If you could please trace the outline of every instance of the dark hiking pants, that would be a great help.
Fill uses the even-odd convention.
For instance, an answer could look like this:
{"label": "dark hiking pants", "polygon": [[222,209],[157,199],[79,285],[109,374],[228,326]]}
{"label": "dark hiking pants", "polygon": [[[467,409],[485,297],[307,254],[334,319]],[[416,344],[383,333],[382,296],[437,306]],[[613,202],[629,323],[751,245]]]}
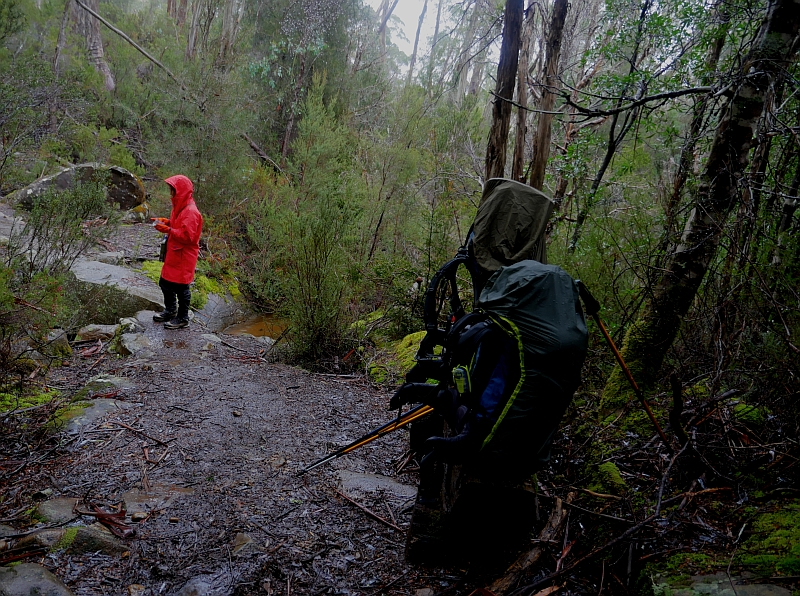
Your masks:
{"label": "dark hiking pants", "polygon": [[189,284],[180,284],[168,281],[163,278],[159,278],[159,286],[162,291],[164,298],[165,310],[169,312],[176,312],[176,300],[177,302],[177,318],[182,319],[187,319],[188,315],[191,295]]}

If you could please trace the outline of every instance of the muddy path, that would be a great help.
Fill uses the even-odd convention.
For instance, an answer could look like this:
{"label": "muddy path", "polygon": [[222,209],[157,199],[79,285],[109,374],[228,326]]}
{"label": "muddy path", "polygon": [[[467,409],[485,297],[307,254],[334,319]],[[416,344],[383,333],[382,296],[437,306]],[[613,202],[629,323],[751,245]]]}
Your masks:
{"label": "muddy path", "polygon": [[[260,358],[264,345],[251,338],[209,335],[197,321],[190,328],[171,332],[147,319],[152,313],[139,313],[152,348],[147,355],[98,362],[76,355],[71,367],[59,369],[53,382],[76,389],[96,374],[114,375],[123,381],[114,403],[103,415],[80,425],[72,434],[62,429],[62,445],[56,459],[25,470],[5,486],[9,492],[0,513],[5,518],[16,504],[23,508],[33,503],[33,493],[47,489],[53,490],[51,497],[77,498],[109,505],[125,502],[128,510],[127,522],[137,528],[134,537],[124,539],[127,551],[117,556],[56,551],[34,560],[54,572],[75,594],[412,594],[467,590],[466,570],[425,569],[407,566],[402,556],[416,481],[413,472],[395,476],[395,465],[405,452],[407,440],[403,430],[300,477],[295,474],[304,466],[392,417],[386,408],[388,395],[355,378],[318,375]],[[372,519],[342,496],[346,494],[401,530]],[[129,522],[135,510],[149,516],[138,524]],[[23,520],[10,518],[21,527]]]}

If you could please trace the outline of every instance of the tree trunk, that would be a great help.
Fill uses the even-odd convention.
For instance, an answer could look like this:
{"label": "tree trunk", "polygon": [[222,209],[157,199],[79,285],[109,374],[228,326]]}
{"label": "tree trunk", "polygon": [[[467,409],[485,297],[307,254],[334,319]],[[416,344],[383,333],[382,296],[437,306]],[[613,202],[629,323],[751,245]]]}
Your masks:
{"label": "tree trunk", "polygon": [[[754,134],[764,108],[766,97],[776,76],[788,67],[796,51],[800,24],[800,0],[770,0],[765,18],[751,52],[745,59],[737,80],[740,84],[722,113],[700,183],[694,203],[679,244],[674,247],[658,282],[638,321],[628,329],[621,351],[641,386],[653,386],[666,353],[676,337],[682,319],[689,310],[717,250],[725,222],[740,197],[740,183],[747,167]],[[604,412],[619,410],[632,397],[620,369],[616,366],[604,389],[601,405]]]}
{"label": "tree trunk", "polygon": [[179,28],[182,27],[186,20],[188,4],[188,0],[180,0],[178,5],[176,23]]}
{"label": "tree trunk", "polygon": [[427,90],[429,95],[433,96],[433,68],[435,61],[441,21],[441,15],[443,0],[439,0],[437,7],[437,14],[431,48],[427,72]]}
{"label": "tree trunk", "polygon": [[192,3],[192,17],[188,35],[187,38],[187,44],[185,56],[188,61],[194,58],[196,51],[196,46],[198,34],[200,15],[202,8],[202,4],[203,0],[195,0]]}
{"label": "tree trunk", "polygon": [[412,55],[410,61],[406,85],[410,85],[412,80],[415,65],[417,57],[418,45],[422,27],[427,9],[428,0],[424,0],[424,4],[418,21],[418,27],[417,27]]}
{"label": "tree trunk", "polygon": [[[678,168],[673,179],[673,188],[665,206],[666,221],[665,230],[665,238],[668,242],[672,237],[675,220],[683,188],[686,182],[694,154],[696,144],[699,139],[709,99],[707,95],[697,100],[693,107],[693,116],[679,160]],[[723,25],[708,49],[706,57],[706,72],[713,73],[716,69],[729,27],[729,16],[724,12],[717,12],[718,17],[722,21]],[[702,84],[706,85],[710,83],[708,76],[702,80]],[[719,11],[721,0],[714,10]]]}
{"label": "tree trunk", "polygon": [[531,42],[533,35],[535,11],[533,6],[529,6],[524,22],[520,45],[519,60],[517,72],[517,102],[519,106],[517,111],[516,138],[512,163],[511,179],[525,183],[524,165],[527,131],[528,110],[526,109],[528,104],[528,76],[530,49]]}
{"label": "tree trunk", "polygon": [[475,39],[475,35],[477,28],[481,5],[480,0],[475,0],[469,20],[466,32],[465,31],[454,71],[456,74],[456,91],[455,96],[460,102],[467,92],[469,81],[468,72],[473,59],[470,55]]}
{"label": "tree trunk", "polygon": [[547,38],[545,86],[543,90],[540,105],[541,112],[539,116],[539,122],[534,139],[533,150],[530,172],[530,186],[539,190],[543,189],[546,165],[550,154],[551,132],[553,115],[548,113],[553,111],[559,79],[558,74],[561,45],[568,6],[567,0],[555,0],[553,5],[550,25]]}
{"label": "tree trunk", "polygon": [[524,5],[524,0],[507,0],[506,5],[502,44],[498,67],[497,81],[493,106],[493,115],[486,155],[486,180],[497,177],[503,177],[505,170],[507,143],[511,114],[513,93],[515,88]]}
{"label": "tree trunk", "polygon": [[66,44],[66,31],[72,6],[72,0],[66,0],[64,10],[57,40],[56,49],[53,60],[53,68],[56,78],[58,78],[60,71],[60,58]]}
{"label": "tree trunk", "polygon": [[[85,38],[88,56],[89,61],[94,67],[103,77],[106,89],[110,92],[114,91],[115,87],[115,81],[113,75],[109,66],[105,59],[99,21],[93,17],[90,13],[85,10],[78,11],[79,26]],[[95,12],[98,12],[99,0],[86,0],[86,5]]]}
{"label": "tree trunk", "polygon": [[382,54],[385,55],[386,51],[386,30],[388,22],[399,1],[400,0],[384,0],[381,6],[381,23],[378,30],[378,34],[381,42]]}
{"label": "tree trunk", "polygon": [[243,12],[244,4],[242,0],[227,0],[224,8],[218,55],[218,61],[224,62],[233,50],[242,16]]}

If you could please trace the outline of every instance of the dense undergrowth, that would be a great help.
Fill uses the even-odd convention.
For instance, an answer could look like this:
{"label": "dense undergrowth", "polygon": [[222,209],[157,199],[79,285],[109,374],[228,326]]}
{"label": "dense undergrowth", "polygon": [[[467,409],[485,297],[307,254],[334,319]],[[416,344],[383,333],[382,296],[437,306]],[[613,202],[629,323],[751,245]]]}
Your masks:
{"label": "dense undergrowth", "polygon": [[[372,11],[355,1],[330,14],[320,38],[304,37],[303,3],[276,3],[259,16],[247,13],[241,48],[223,59],[213,46],[221,34],[218,21],[209,20],[199,57],[185,58],[186,33],[155,3],[151,11],[103,1],[100,11],[158,55],[179,83],[117,36],[103,37],[117,85],[112,93],[86,60],[78,31],[69,29],[58,68],[52,66],[64,4],[2,1],[0,13],[0,134],[0,193],[7,194],[66,164],[95,161],[119,165],[143,177],[154,212],[165,215],[169,206],[160,179],[180,171],[194,180],[205,227],[193,306],[200,308],[207,292],[239,294],[254,307],[290,321],[288,360],[318,371],[362,374],[389,387],[401,380],[420,337],[422,293],[427,282],[464,240],[480,200],[489,85],[469,94],[432,55],[430,67],[409,84],[399,76],[397,47],[380,48]],[[576,592],[649,590],[656,576],[723,570],[789,577],[798,575],[797,499],[800,416],[797,336],[800,331],[800,238],[788,198],[797,197],[798,153],[791,134],[773,121],[758,137],[767,158],[742,181],[741,205],[724,223],[721,245],[664,363],[644,391],[672,445],[664,446],[621,375],[594,322],[582,383],[557,438],[551,468],[541,474],[542,498],[576,492],[567,533],[555,557],[564,569],[635,526],[637,531],[587,560],[572,576]],[[639,118],[635,139],[615,153],[604,182],[591,196],[588,188],[606,149],[609,120],[588,123],[572,141],[560,128],[545,186],[549,192],[567,184],[548,237],[548,260],[585,282],[604,307],[600,315],[619,344],[657,287],[699,182],[692,172],[676,204],[669,195],[694,105],[678,104]],[[41,453],[57,446],[43,423],[55,414],[40,387],[49,369],[62,361],[51,331],[72,331],[85,321],[67,272],[76,250],[102,236],[103,229],[85,223],[112,216],[96,187],[46,197],[30,214],[41,256],[24,260],[25,246],[9,238],[0,270],[0,420],[14,425],[10,412],[32,408],[23,426],[7,426],[4,456]],[[607,95],[631,84],[618,70],[631,41],[608,35],[607,43],[575,55],[574,65],[613,64],[593,90]],[[731,8],[733,24],[718,71],[735,64],[758,19],[759,6],[746,2]],[[612,1],[602,23],[633,36],[639,11]],[[667,6],[690,22],[701,17],[694,2]],[[701,162],[714,128],[706,122],[694,157]],[[577,246],[572,246],[577,217],[592,202]],[[704,76],[696,59],[681,75],[692,82]],[[653,33],[653,55],[668,55],[667,42]],[[600,401],[610,377],[618,390],[614,402]],[[459,39],[442,40],[442,55],[456,54]],[[486,37],[499,29],[496,14],[486,16]],[[97,295],[91,311],[102,314],[105,296]],[[666,27],[664,14],[653,14],[652,28]],[[796,96],[786,98],[786,115],[796,110]],[[5,461],[1,472],[5,478],[18,467]],[[143,266],[157,280],[158,263]]]}

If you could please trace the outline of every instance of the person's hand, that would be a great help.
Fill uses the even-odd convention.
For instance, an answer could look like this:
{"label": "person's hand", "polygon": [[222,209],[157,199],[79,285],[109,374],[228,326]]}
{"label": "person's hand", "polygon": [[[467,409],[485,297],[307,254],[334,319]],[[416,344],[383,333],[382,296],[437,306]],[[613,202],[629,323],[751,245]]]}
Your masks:
{"label": "person's hand", "polygon": [[481,446],[481,437],[474,431],[469,423],[466,423],[461,433],[457,436],[448,438],[435,436],[430,438],[425,441],[425,448],[428,453],[422,460],[430,459],[452,463],[461,463],[470,459],[476,455],[479,451]]}
{"label": "person's hand", "polygon": [[163,223],[159,222],[154,226],[156,230],[162,233],[168,233],[170,230],[169,226]]}

